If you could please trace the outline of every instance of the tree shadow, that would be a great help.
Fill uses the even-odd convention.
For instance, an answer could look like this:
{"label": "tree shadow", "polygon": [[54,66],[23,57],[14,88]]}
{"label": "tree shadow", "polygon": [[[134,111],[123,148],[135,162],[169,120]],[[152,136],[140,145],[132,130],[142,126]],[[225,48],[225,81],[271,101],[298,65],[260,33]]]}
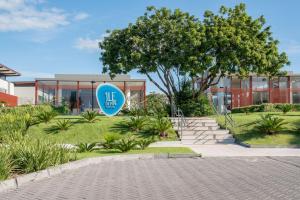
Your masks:
{"label": "tree shadow", "polygon": [[110,131],[117,132],[121,134],[128,134],[126,133],[132,132],[132,130],[129,125],[127,121],[122,121],[117,123],[116,123],[112,126],[110,127]]}

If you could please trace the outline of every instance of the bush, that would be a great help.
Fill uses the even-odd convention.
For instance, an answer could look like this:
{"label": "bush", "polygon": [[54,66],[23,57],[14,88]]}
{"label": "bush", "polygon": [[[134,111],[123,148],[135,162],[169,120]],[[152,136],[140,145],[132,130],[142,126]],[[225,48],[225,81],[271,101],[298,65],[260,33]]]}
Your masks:
{"label": "bush", "polygon": [[172,124],[170,120],[168,119],[170,118],[167,118],[158,116],[152,121],[151,128],[161,136],[159,137],[167,137],[168,135],[168,129],[169,131],[172,127]]}
{"label": "bush", "polygon": [[143,150],[147,148],[150,144],[154,142],[154,140],[150,139],[143,139],[136,141],[136,145],[141,149]]}
{"label": "bush", "polygon": [[147,94],[146,100],[147,100],[146,104],[146,108],[149,115],[155,115],[159,114],[165,116],[167,116],[168,112],[168,100],[166,96],[167,95],[162,94],[154,93],[153,92],[148,95]]}
{"label": "bush", "polygon": [[55,111],[51,110],[52,111],[46,111],[40,112],[37,116],[37,117],[41,122],[48,123],[55,117],[57,116],[57,113]]}
{"label": "bush", "polygon": [[294,107],[290,104],[283,104],[281,105],[277,105],[277,108],[283,112],[283,114],[287,114],[285,113],[290,112],[293,108]]}
{"label": "bush", "polygon": [[84,152],[90,152],[94,150],[95,150],[96,144],[97,143],[81,143],[76,145],[77,149],[77,152],[81,153]]}
{"label": "bush", "polygon": [[15,167],[14,168],[14,172],[21,173],[28,173],[44,169],[50,166],[61,164],[68,162],[74,159],[73,154],[71,151],[51,142],[37,140],[30,138],[23,137],[23,140],[17,141],[12,141],[9,143],[7,148],[11,154],[10,159],[14,163]]}
{"label": "bush", "polygon": [[70,120],[68,120],[62,119],[64,120],[60,120],[56,121],[56,123],[57,124],[53,125],[53,128],[60,131],[64,131],[67,130],[73,125]]}
{"label": "bush", "polygon": [[146,124],[146,117],[140,116],[136,116],[138,117],[130,117],[128,122],[127,120],[127,125],[130,130],[138,132],[139,131],[143,129]]}
{"label": "bush", "polygon": [[283,130],[283,125],[287,123],[283,121],[285,120],[280,118],[273,116],[269,114],[266,115],[262,115],[260,120],[255,121],[254,124],[256,124],[255,128],[259,131],[265,133],[269,135],[272,135],[277,133],[282,130]]}
{"label": "bush", "polygon": [[267,103],[269,104],[252,105],[243,107],[234,108],[231,110],[233,114],[234,113],[244,113],[261,112],[277,112],[281,110],[282,105],[287,105],[285,104],[273,104]]}
{"label": "bush", "polygon": [[123,138],[117,141],[113,146],[113,148],[122,152],[126,152],[135,148],[137,144],[134,138],[129,137],[127,138]]}
{"label": "bush", "polygon": [[8,178],[10,175],[13,169],[13,164],[11,160],[10,159],[10,153],[6,150],[5,149],[0,147],[0,180],[4,180]]}
{"label": "bush", "polygon": [[98,114],[96,113],[98,112],[92,111],[86,110],[88,111],[83,112],[81,115],[84,119],[90,123],[92,123],[96,121],[97,120],[96,118]]}
{"label": "bush", "polygon": [[116,141],[120,139],[120,136],[115,134],[108,134],[104,136],[104,140],[101,143],[102,147],[105,149],[113,149],[116,142]]}

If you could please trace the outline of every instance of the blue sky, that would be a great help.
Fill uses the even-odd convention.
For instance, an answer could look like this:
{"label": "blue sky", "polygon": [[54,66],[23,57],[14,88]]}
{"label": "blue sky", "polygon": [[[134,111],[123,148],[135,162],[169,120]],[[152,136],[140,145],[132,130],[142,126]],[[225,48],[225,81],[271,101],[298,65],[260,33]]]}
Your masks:
{"label": "blue sky", "polygon": [[[252,16],[257,17],[261,15],[265,16],[268,25],[271,25],[274,37],[280,41],[280,49],[287,53],[292,64],[285,70],[291,70],[296,72],[300,72],[300,24],[298,20],[300,19],[300,1],[296,0],[263,0],[239,1],[227,0],[227,1],[215,0],[113,0],[105,1],[95,0],[0,0],[0,63],[12,68],[22,73],[22,77],[15,78],[12,80],[32,80],[36,77],[50,77],[57,73],[80,73],[93,74],[102,72],[102,65],[99,59],[100,53],[96,43],[102,39],[106,30],[126,27],[130,22],[134,22],[136,18],[144,13],[146,7],[152,5],[158,7],[179,8],[201,18],[205,10],[217,11],[221,5],[232,6],[241,2],[246,3],[248,12]],[[148,82],[147,92],[157,90],[153,85]],[[136,78],[144,78],[142,76],[133,72],[131,75]]]}

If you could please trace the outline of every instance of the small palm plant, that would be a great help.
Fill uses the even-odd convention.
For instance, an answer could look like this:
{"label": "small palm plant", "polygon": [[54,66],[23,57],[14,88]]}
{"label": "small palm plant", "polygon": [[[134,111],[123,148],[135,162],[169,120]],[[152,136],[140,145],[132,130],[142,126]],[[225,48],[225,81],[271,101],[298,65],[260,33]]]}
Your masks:
{"label": "small palm plant", "polygon": [[284,104],[279,107],[279,108],[283,113],[284,114],[285,114],[291,111],[293,107],[292,106],[291,104]]}
{"label": "small palm plant", "polygon": [[114,149],[116,149],[122,152],[126,152],[135,148],[137,144],[134,138],[130,137],[126,138],[123,138],[117,141],[114,146]]}
{"label": "small palm plant", "polygon": [[42,121],[40,122],[48,123],[55,117],[57,116],[57,113],[53,111],[44,111],[40,113],[37,115],[38,120]]}
{"label": "small palm plant", "polygon": [[140,139],[142,140],[138,140],[136,143],[138,147],[142,150],[146,149],[150,144],[154,142],[154,140],[152,139]]}
{"label": "small palm plant", "polygon": [[35,117],[29,114],[30,113],[25,113],[25,115],[23,117],[24,127],[25,125],[24,129],[25,129],[23,134],[26,134],[29,128],[34,125],[39,124],[39,120]]}
{"label": "small palm plant", "polygon": [[137,132],[143,129],[146,124],[146,117],[140,116],[136,116],[138,117],[130,117],[129,121],[127,123],[128,128],[133,131]]}
{"label": "small palm plant", "polygon": [[84,118],[84,119],[90,123],[92,123],[96,121],[97,119],[96,120],[97,114],[98,113],[94,111],[90,111],[88,110],[84,112],[80,115]]}
{"label": "small palm plant", "polygon": [[81,143],[76,145],[77,149],[78,154],[79,153],[86,152],[90,152],[94,150],[95,150],[96,145],[95,141],[94,143]]}
{"label": "small palm plant", "polygon": [[256,124],[255,128],[259,131],[266,134],[271,135],[275,134],[282,130],[283,130],[283,125],[287,124],[286,123],[285,121],[284,123],[284,119],[279,118],[275,116],[273,116],[269,114],[265,115],[262,115],[260,120],[255,121],[254,124]]}
{"label": "small palm plant", "polygon": [[65,131],[67,130],[73,125],[70,120],[68,120],[62,119],[64,120],[57,120],[56,122],[52,127],[53,130],[58,131]]}
{"label": "small palm plant", "polygon": [[167,137],[168,135],[168,129],[169,131],[172,127],[172,125],[171,121],[167,118],[159,116],[157,116],[155,120],[154,118],[153,125],[153,129],[158,132],[161,137]]}
{"label": "small palm plant", "polygon": [[113,149],[116,142],[116,141],[120,139],[120,136],[115,134],[108,134],[104,136],[104,140],[101,142],[101,146],[102,145],[104,149]]}

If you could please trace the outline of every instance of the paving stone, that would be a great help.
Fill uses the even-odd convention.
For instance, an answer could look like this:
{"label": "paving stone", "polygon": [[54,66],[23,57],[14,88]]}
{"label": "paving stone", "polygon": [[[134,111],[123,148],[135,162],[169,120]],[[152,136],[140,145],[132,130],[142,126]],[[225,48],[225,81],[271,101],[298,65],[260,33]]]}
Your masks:
{"label": "paving stone", "polygon": [[164,200],[197,200],[202,199],[225,200],[253,199],[257,200],[264,199],[280,200],[287,199],[300,199],[300,157],[232,157],[228,158],[190,158],[114,161],[110,161],[91,165],[74,170],[66,171],[62,174],[23,185],[18,189],[0,193],[0,200],[22,200],[27,199],[34,200],[73,199],[71,200],[84,199],[94,200],[99,199],[112,200]]}

